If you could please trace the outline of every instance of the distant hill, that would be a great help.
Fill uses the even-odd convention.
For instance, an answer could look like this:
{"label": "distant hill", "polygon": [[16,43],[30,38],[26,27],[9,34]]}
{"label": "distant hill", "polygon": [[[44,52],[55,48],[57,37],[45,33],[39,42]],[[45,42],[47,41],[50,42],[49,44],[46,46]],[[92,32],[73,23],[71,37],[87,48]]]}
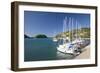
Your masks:
{"label": "distant hill", "polygon": [[30,38],[28,35],[24,34],[24,38]]}
{"label": "distant hill", "polygon": [[[76,35],[79,37],[84,38],[90,38],[90,28],[80,28],[82,29],[77,29],[77,32],[75,28],[73,31],[68,31],[70,32],[66,31],[68,32],[63,32],[56,35],[55,37],[59,39],[60,38],[64,36],[62,35],[66,35],[66,37],[69,37],[70,35],[70,38],[74,37],[75,39]],[[77,33],[78,34],[76,34],[76,33]],[[73,35],[72,36],[72,34],[73,34]]]}
{"label": "distant hill", "polygon": [[39,34],[34,37],[36,38],[46,38],[48,37],[44,34]]}

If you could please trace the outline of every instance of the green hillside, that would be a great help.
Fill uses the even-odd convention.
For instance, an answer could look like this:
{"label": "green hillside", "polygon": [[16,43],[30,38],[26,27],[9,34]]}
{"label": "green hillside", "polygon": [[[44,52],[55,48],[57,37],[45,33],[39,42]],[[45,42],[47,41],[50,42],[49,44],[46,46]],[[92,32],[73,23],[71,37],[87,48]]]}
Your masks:
{"label": "green hillside", "polygon": [[[64,36],[63,35],[67,36],[66,37],[74,38],[78,37],[85,38],[90,38],[90,28],[80,28],[82,29],[78,29],[77,32],[75,28],[73,31],[68,31],[70,32],[66,31],[68,32],[63,32],[56,35],[55,37],[58,39]],[[77,33],[77,34],[76,35],[76,33]]]}

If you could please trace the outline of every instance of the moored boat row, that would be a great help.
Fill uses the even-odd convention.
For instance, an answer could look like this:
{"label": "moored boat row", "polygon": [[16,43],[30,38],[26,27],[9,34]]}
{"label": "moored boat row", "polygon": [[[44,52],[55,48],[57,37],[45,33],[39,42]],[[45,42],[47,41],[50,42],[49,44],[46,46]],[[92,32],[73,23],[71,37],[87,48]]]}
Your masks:
{"label": "moored boat row", "polygon": [[[68,53],[68,54],[79,55],[82,52],[82,48],[89,44],[89,40],[87,39],[82,38],[78,35],[78,31],[77,30],[78,30],[78,28],[81,30],[81,27],[79,28],[79,26],[78,26],[78,22],[76,22],[76,24],[74,24],[74,25],[76,25],[76,32],[75,35],[73,34],[73,19],[72,18],[69,18],[69,24],[66,23],[68,22],[68,18],[66,16],[64,20],[64,23],[63,23],[63,32],[66,32],[66,27],[72,27],[67,30],[72,32],[71,36],[72,35],[72,38],[70,39],[70,35],[69,35],[69,38],[68,37],[66,38],[66,35],[65,34],[62,35],[63,36],[63,38],[61,38],[63,40],[63,43],[58,45],[57,50],[60,51],[60,52],[65,53],[65,54]],[[76,35],[76,37],[74,37]],[[68,42],[66,42],[67,40]],[[73,39],[73,38],[75,38]],[[70,34],[70,33],[69,33]],[[88,40],[88,41],[87,40]],[[59,41],[58,41],[59,42]]]}

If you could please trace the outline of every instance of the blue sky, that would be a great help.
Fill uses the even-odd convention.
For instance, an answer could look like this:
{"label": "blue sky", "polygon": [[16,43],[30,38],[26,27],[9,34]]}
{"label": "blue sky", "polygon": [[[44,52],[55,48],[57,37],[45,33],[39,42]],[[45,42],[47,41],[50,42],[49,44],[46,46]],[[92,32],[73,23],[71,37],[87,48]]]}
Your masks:
{"label": "blue sky", "polygon": [[79,24],[80,22],[82,28],[83,27],[90,27],[90,14],[86,14],[72,13],[65,13],[51,12],[46,12],[32,11],[24,11],[24,33],[30,36],[31,37],[32,37],[38,34],[44,34],[48,36],[49,37],[50,37],[54,36],[55,32],[56,34],[62,32],[63,30],[63,22],[65,18],[65,17],[70,18],[70,17],[73,18],[74,22],[73,20],[74,25],[73,30],[75,26],[75,21],[77,20]]}

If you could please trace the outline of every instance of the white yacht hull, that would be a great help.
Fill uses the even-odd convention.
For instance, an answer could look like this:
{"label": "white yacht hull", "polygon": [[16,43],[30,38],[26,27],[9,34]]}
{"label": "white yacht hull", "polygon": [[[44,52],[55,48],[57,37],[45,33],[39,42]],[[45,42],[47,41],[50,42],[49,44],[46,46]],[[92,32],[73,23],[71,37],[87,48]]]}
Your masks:
{"label": "white yacht hull", "polygon": [[59,45],[59,47],[57,47],[57,50],[64,53],[74,54],[74,48],[69,48],[70,44],[62,44],[64,45]]}

